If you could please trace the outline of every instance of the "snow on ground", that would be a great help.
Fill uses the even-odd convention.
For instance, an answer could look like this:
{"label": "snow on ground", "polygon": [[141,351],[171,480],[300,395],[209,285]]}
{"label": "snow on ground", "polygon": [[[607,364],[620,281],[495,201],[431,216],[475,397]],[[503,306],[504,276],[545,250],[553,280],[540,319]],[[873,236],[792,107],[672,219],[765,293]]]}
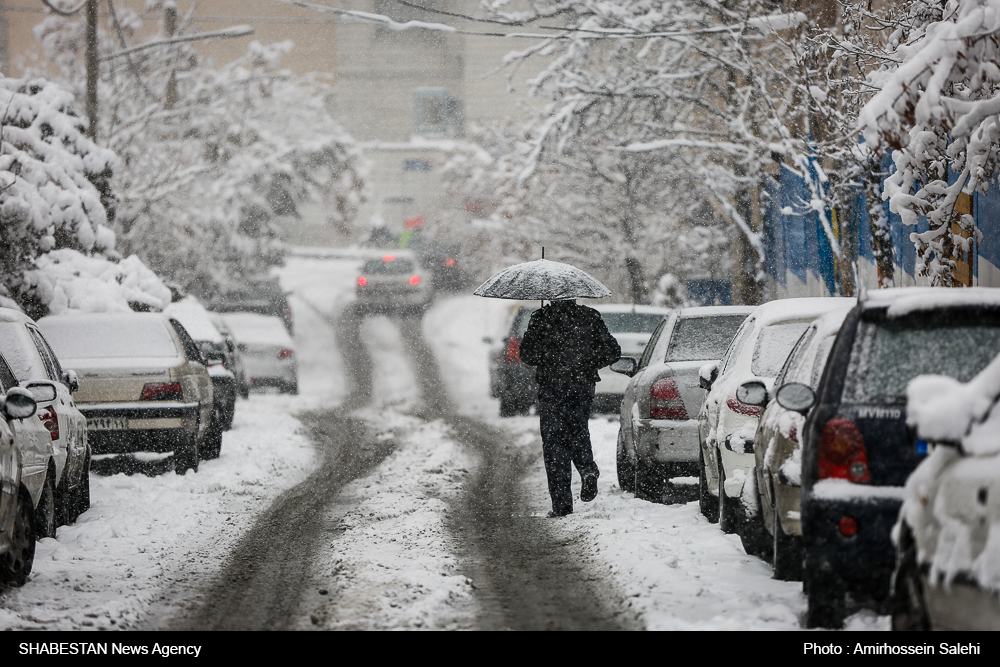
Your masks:
{"label": "snow on ground", "polygon": [[[591,563],[596,571],[605,571],[649,630],[798,630],[807,604],[799,583],[772,580],[770,566],[744,552],[738,536],[724,534],[700,514],[697,502],[678,505],[663,505],[636,500],[632,494],[620,491],[615,480],[615,451],[618,427],[618,418],[598,417],[590,421],[595,458],[602,472],[599,497],[592,503],[579,503],[579,478],[574,474],[575,513],[553,524],[568,537],[582,534],[593,546]],[[504,313],[504,301],[460,296],[439,300],[424,318],[424,335],[438,358],[453,401],[463,413],[484,419],[510,431],[514,444],[540,452],[537,417],[498,418],[498,401],[488,398],[488,346],[482,342],[483,335],[496,335],[496,318]],[[539,516],[551,509],[540,456],[537,469],[524,480],[528,497]],[[847,630],[888,629],[888,619],[863,611],[847,620]]]}

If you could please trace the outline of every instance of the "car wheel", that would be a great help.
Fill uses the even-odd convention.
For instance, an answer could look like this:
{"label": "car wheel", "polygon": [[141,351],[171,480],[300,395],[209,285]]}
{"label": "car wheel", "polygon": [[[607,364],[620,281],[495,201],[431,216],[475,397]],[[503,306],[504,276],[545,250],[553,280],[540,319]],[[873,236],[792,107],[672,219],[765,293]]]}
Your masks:
{"label": "car wheel", "polygon": [[774,529],[772,562],[774,579],[786,581],[801,581],[803,576],[802,568],[803,554],[801,542],[801,537],[786,534],[781,526],[778,513],[777,502],[772,507],[772,512]]}
{"label": "car wheel", "polygon": [[644,464],[640,458],[636,455],[635,466],[635,497],[652,502],[662,502],[666,486],[666,480],[659,466]]}
{"label": "car wheel", "polygon": [[822,627],[827,628],[841,628],[845,617],[845,594],[837,578],[833,573],[821,571],[817,565],[807,562],[805,566],[804,577],[804,586],[807,596],[806,626],[810,628]]}
{"label": "car wheel", "polygon": [[899,553],[896,569],[893,575],[890,602],[892,631],[929,631],[931,627],[924,597],[924,591],[919,569],[916,546],[909,528],[904,522],[900,531]]}
{"label": "car wheel", "polygon": [[623,433],[620,429],[618,439],[616,457],[616,468],[619,487],[624,491],[631,492],[635,492],[635,470],[631,458],[625,450],[625,442]]}
{"label": "car wheel", "polygon": [[32,568],[36,542],[36,534],[33,508],[30,494],[22,487],[19,492],[17,499],[10,549],[4,554],[0,556],[0,582],[6,585],[21,586],[26,582]]}
{"label": "car wheel", "polygon": [[499,417],[510,417],[518,415],[521,409],[520,404],[510,397],[504,392],[500,397],[500,402]]}
{"label": "car wheel", "polygon": [[719,474],[719,487],[718,510],[719,524],[722,531],[728,534],[732,534],[738,532],[740,516],[739,499],[730,498],[725,492],[725,483],[726,479],[725,472],[721,458],[718,454],[717,462]]}
{"label": "car wheel", "polygon": [[91,502],[90,493],[90,479],[91,455],[88,449],[85,456],[83,469],[80,484],[74,500],[73,519],[74,521],[82,514],[90,509]]}
{"label": "car wheel", "polygon": [[57,528],[56,511],[56,492],[51,470],[45,478],[40,499],[35,509],[35,526],[37,538],[55,537]]}
{"label": "car wheel", "polygon": [[704,517],[711,523],[715,523],[719,521],[718,508],[718,501],[712,497],[708,488],[707,475],[703,450],[699,445],[699,507]]}
{"label": "car wheel", "polygon": [[61,482],[56,488],[55,493],[55,520],[57,526],[70,525],[73,520],[72,512],[75,498],[74,497],[75,490],[71,490],[68,473],[69,467],[67,458],[67,465],[64,466],[64,470]]}
{"label": "car wheel", "polygon": [[752,514],[745,507],[741,507],[743,516],[739,523],[739,528],[738,532],[744,549],[748,555],[764,558],[768,555],[770,536],[767,532],[763,518],[759,494],[754,491],[753,496],[756,507],[756,511]]}
{"label": "car wheel", "polygon": [[220,456],[223,436],[221,425],[213,423],[210,427],[200,450],[199,458],[202,460],[216,459]]}
{"label": "car wheel", "polygon": [[197,472],[199,465],[199,446],[196,435],[186,435],[181,438],[181,441],[174,450],[174,468],[176,474],[183,475],[189,470]]}

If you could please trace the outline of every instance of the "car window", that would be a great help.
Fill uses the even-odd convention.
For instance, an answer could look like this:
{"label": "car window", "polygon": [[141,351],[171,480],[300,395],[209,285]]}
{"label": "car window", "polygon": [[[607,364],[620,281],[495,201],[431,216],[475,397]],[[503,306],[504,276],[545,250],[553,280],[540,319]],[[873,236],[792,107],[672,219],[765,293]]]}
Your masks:
{"label": "car window", "polygon": [[531,316],[538,308],[522,307],[517,312],[512,328],[511,335],[521,338],[527,330]]}
{"label": "car window", "polygon": [[774,387],[779,387],[788,382],[799,381],[798,372],[809,355],[810,344],[816,333],[816,328],[811,326],[800,337],[787,357],[785,362],[775,379]]}
{"label": "car window", "polygon": [[18,381],[7,362],[1,354],[0,357],[0,388],[4,392],[18,385]]}
{"label": "car window", "polygon": [[709,317],[693,317],[678,319],[673,329],[665,358],[665,362],[697,361],[702,360],[708,361],[722,358],[741,324],[746,320],[747,314]]}
{"label": "car window", "polygon": [[836,334],[832,334],[823,338],[819,343],[814,362],[810,379],[810,387],[817,389],[828,358],[834,342],[836,338]]}
{"label": "car window", "polygon": [[644,368],[648,365],[658,341],[667,323],[667,319],[663,318],[660,323],[655,329],[651,335],[650,339],[647,344],[639,363],[638,368]]}
{"label": "car window", "polygon": [[14,375],[21,381],[44,378],[48,376],[48,370],[33,343],[23,322],[0,322],[0,349],[7,360]]}
{"label": "car window", "polygon": [[201,352],[194,341],[180,322],[175,319],[170,319],[169,321],[180,339],[185,352],[185,355],[189,361],[194,361],[200,363],[204,362]]}
{"label": "car window", "polygon": [[968,382],[994,358],[1000,346],[1000,314],[980,313],[950,313],[932,318],[922,316],[877,319],[861,322],[849,363],[845,387],[845,400],[861,403],[876,401],[904,402],[908,382],[919,374],[945,374],[961,382]]}
{"label": "car window", "polygon": [[754,319],[750,318],[744,321],[729,347],[723,360],[722,369],[719,376],[726,374],[739,356],[749,337],[754,329]]}
{"label": "car window", "polygon": [[49,379],[55,381],[61,381],[61,368],[55,354],[51,350],[41,334],[34,327],[28,326],[27,330],[38,353],[41,357],[46,369]]}
{"label": "car window", "polygon": [[[414,265],[412,261],[392,256],[387,256],[386,258],[366,261],[361,272],[366,275],[408,275],[414,273]],[[388,257],[394,257],[389,260]]]}
{"label": "car window", "polygon": [[807,321],[772,325],[764,328],[758,337],[755,346],[751,366],[751,372],[758,377],[771,378],[775,377],[783,365],[795,344],[809,325]]}
{"label": "car window", "polygon": [[119,317],[104,319],[74,318],[44,319],[39,321],[40,328],[56,353],[62,359],[153,357],[158,358],[177,357],[179,351],[163,320],[151,317],[136,316],[135,318]]}
{"label": "car window", "polygon": [[648,313],[620,312],[616,313],[602,312],[601,316],[610,333],[651,333],[663,319],[663,314]]}

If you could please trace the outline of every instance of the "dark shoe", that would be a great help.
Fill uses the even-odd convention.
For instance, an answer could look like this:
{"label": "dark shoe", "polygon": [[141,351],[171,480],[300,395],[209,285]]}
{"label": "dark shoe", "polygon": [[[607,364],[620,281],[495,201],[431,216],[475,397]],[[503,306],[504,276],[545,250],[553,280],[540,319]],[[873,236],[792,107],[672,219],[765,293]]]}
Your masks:
{"label": "dark shoe", "polygon": [[597,475],[587,475],[582,478],[581,496],[580,497],[583,502],[589,502],[594,500],[598,494]]}
{"label": "dark shoe", "polygon": [[568,515],[572,513],[572,510],[557,512],[553,510],[548,512],[547,517],[550,518],[560,518]]}

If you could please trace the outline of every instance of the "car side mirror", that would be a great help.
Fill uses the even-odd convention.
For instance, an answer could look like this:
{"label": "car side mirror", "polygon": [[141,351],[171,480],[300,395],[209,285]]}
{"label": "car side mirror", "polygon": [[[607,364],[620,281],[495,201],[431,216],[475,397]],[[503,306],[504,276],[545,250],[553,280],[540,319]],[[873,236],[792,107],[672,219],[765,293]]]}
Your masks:
{"label": "car side mirror", "polygon": [[816,403],[816,395],[812,388],[802,383],[793,382],[782,385],[775,394],[775,398],[780,406],[788,410],[802,414],[806,414]]}
{"label": "car side mirror", "polygon": [[79,389],[79,382],[77,374],[74,370],[64,370],[62,374],[62,381],[68,388],[71,394],[77,392]]}
{"label": "car side mirror", "polygon": [[710,390],[718,376],[720,362],[716,361],[704,365],[699,370],[699,386],[707,391]]}
{"label": "car side mirror", "polygon": [[18,387],[12,387],[3,398],[3,410],[5,415],[10,419],[25,419],[34,415],[37,410],[37,403],[31,392],[26,389]]}
{"label": "car side mirror", "polygon": [[204,355],[205,361],[207,366],[224,364],[225,358],[223,354],[219,352],[211,352]]}
{"label": "car side mirror", "polygon": [[743,404],[762,407],[766,407],[769,401],[769,397],[766,385],[762,382],[758,380],[750,380],[737,387],[736,394],[737,400]]}
{"label": "car side mirror", "polygon": [[633,357],[622,357],[610,365],[610,370],[617,373],[632,377],[638,372],[638,363]]}

